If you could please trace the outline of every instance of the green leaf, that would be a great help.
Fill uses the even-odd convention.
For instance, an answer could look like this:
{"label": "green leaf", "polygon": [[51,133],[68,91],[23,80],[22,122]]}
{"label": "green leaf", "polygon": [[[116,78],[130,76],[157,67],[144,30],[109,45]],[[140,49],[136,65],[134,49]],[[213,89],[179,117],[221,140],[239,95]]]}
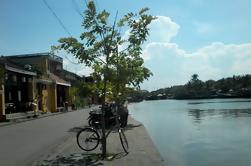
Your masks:
{"label": "green leaf", "polygon": [[140,15],[144,14],[145,12],[149,10],[149,8],[142,8],[139,12]]}
{"label": "green leaf", "polygon": [[[125,89],[129,86],[139,87],[142,82],[150,77],[153,74],[144,65],[144,61],[141,57],[142,50],[141,46],[146,40],[148,36],[149,26],[154,17],[147,14],[148,8],[141,9],[138,14],[130,12],[122,17],[117,23],[117,26],[109,25],[109,13],[105,10],[98,13],[93,1],[89,1],[87,8],[84,13],[84,18],[82,24],[84,31],[80,37],[80,41],[75,38],[61,38],[59,41],[59,45],[55,47],[55,50],[62,49],[70,53],[79,60],[79,62],[83,63],[87,66],[91,67],[94,71],[93,77],[98,78],[95,85],[98,91],[103,93],[107,91],[111,91],[114,99],[116,99],[116,94],[122,93],[126,93]],[[124,40],[120,32],[121,29],[128,29],[130,34],[127,40]],[[125,49],[121,52],[119,52],[118,47],[125,43],[126,43]]]}

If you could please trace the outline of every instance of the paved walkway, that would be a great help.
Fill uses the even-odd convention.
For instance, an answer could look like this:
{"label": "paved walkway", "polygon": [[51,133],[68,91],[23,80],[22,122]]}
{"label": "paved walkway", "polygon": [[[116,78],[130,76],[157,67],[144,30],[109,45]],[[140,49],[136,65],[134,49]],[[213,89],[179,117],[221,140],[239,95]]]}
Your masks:
{"label": "paved walkway", "polygon": [[93,109],[100,107],[97,105],[93,105],[91,108],[87,107],[76,110],[71,110],[73,109],[69,108],[68,111],[64,111],[56,112],[50,113],[52,112],[43,113],[40,111],[38,112],[38,116],[34,117],[34,112],[31,111],[26,113],[14,113],[12,116],[11,114],[7,116],[12,117],[9,119],[5,122],[0,122],[0,127],[5,126],[11,125],[15,125],[15,124],[24,122],[28,121],[37,120],[35,119],[45,118],[51,116],[55,116],[61,114],[69,113],[74,111],[78,111],[83,109],[86,110],[91,109],[95,108]]}
{"label": "paved walkway", "polygon": [[[108,154],[106,160],[101,160],[101,145],[94,151],[90,152],[86,152],[82,150],[77,146],[76,139],[76,133],[82,128],[87,125],[87,121],[81,126],[72,126],[71,131],[63,142],[50,149],[50,148],[42,153],[38,160],[32,162],[32,166],[49,166],[53,165],[58,166],[67,166],[71,165],[78,166],[92,165],[123,166],[144,166],[149,165],[160,166],[165,165],[159,153],[155,147],[151,139],[144,126],[129,116],[128,125],[126,128],[125,133],[128,140],[129,146],[129,154],[125,154],[121,145],[118,133],[111,133],[107,140],[107,152]],[[0,123],[0,127],[16,124],[22,122],[26,123],[28,121],[35,120],[38,118],[19,118],[8,122]],[[60,112],[56,113],[51,113],[40,115],[38,119],[47,117],[52,116],[57,116],[66,112]],[[85,117],[88,114],[87,111]]]}
{"label": "paved walkway", "polygon": [[120,142],[118,133],[113,133],[108,137],[107,144],[108,157],[104,160],[101,160],[101,151],[99,146],[95,151],[90,152],[86,152],[82,150],[77,146],[76,139],[76,134],[80,128],[76,127],[72,129],[72,134],[64,143],[60,145],[48,154],[44,154],[39,160],[33,163],[34,166],[48,166],[52,165],[63,166],[67,166],[71,165],[78,166],[91,165],[124,166],[160,166],[164,165],[163,161],[159,153],[155,147],[144,126],[140,123],[129,117],[128,125],[125,132],[129,143],[129,154],[125,154],[121,145]]}
{"label": "paved walkway", "polygon": [[40,113],[39,114],[37,117],[33,117],[34,115],[34,113],[33,112],[25,113],[19,114],[21,115],[16,114],[14,115],[15,117],[5,122],[0,122],[0,127],[5,126],[11,125],[15,125],[15,124],[24,122],[38,119],[47,117],[52,116],[58,115],[61,114],[71,112],[76,110],[68,110],[70,111],[58,112],[53,113],[49,112],[44,114]]}

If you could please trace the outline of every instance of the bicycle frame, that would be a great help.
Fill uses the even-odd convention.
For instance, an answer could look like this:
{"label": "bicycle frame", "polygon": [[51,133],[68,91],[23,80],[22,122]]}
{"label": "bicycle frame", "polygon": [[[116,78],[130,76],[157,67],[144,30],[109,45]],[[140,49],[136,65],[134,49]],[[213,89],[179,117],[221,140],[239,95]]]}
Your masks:
{"label": "bicycle frame", "polygon": [[[117,107],[115,108],[116,110],[114,115],[116,124],[109,129],[108,130],[105,134],[106,139],[107,138],[113,130],[118,129],[118,132],[121,127],[120,126],[118,113],[117,109],[118,111]],[[98,131],[98,132],[101,136],[101,132],[99,128],[92,127],[97,131]],[[102,139],[101,137],[100,139]]]}
{"label": "bicycle frame", "polygon": [[[129,148],[127,139],[124,133],[123,128],[121,128],[119,121],[119,117],[116,110],[115,114],[114,115],[116,124],[105,131],[104,136],[103,138],[99,136],[102,136],[102,131],[99,125],[98,124],[100,123],[96,123],[97,125],[92,126],[94,127],[87,127],[78,132],[77,137],[77,143],[80,148],[86,151],[91,151],[97,148],[97,147],[100,142],[105,137],[106,140],[112,131],[116,131],[118,132],[121,144],[125,152],[128,153],[128,148]],[[90,131],[91,135],[87,135],[87,137],[85,137],[85,133]],[[89,143],[93,144],[89,147]],[[83,139],[81,138],[82,136],[83,134]],[[84,145],[87,144],[87,146]]]}

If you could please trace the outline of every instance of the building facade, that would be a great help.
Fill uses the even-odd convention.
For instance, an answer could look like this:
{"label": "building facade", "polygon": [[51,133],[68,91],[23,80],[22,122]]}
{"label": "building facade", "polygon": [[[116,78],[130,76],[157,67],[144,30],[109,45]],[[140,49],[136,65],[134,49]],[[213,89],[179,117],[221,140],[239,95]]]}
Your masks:
{"label": "building facade", "polygon": [[69,99],[69,87],[72,85],[57,74],[63,71],[63,59],[53,54],[47,53],[40,53],[36,54],[31,54],[8,56],[1,57],[0,66],[1,64],[4,74],[2,77],[3,83],[1,83],[0,92],[0,115],[1,119],[3,119],[10,114],[16,113],[20,113],[29,111],[30,107],[30,103],[35,102],[37,106],[36,109],[44,113],[49,112],[56,112],[62,110],[66,105]]}

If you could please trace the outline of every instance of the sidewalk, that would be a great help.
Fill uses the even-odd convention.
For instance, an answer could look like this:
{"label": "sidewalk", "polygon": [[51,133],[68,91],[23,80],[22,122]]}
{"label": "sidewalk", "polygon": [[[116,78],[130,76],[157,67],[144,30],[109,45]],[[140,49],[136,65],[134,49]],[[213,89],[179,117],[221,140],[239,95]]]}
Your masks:
{"label": "sidewalk", "polygon": [[62,113],[64,112],[60,112],[52,113],[49,112],[44,114],[40,114],[36,117],[33,117],[34,113],[26,113],[28,114],[23,113],[22,115],[13,115],[16,117],[9,119],[7,120],[9,121],[1,122],[0,123],[0,127],[5,126],[12,125],[23,122],[34,120],[41,118],[44,118],[45,117],[57,115]]}
{"label": "sidewalk", "polygon": [[123,166],[144,166],[148,165],[160,166],[164,165],[163,161],[159,153],[155,147],[151,139],[144,126],[129,116],[128,126],[125,131],[126,136],[128,140],[129,146],[129,154],[125,154],[121,145],[118,133],[111,133],[107,140],[107,157],[105,160],[101,160],[101,153],[100,146],[94,151],[90,152],[86,152],[82,150],[77,146],[76,139],[76,134],[83,126],[72,128],[70,137],[62,144],[61,144],[56,148],[48,154],[44,154],[40,159],[32,164],[34,166],[49,166],[53,165],[60,166],[67,166],[71,165],[78,166],[92,165]]}
{"label": "sidewalk", "polygon": [[[47,117],[49,116],[53,116],[66,113],[74,111],[78,111],[77,110],[73,110],[69,109],[68,111],[64,111],[51,113],[52,112],[42,113],[40,111],[36,117],[32,117],[34,116],[34,112],[20,113],[21,114],[16,113],[12,115],[8,115],[11,116],[12,116],[10,120],[9,118],[9,121],[4,122],[0,122],[0,127],[5,126],[12,125],[23,122],[34,120]],[[88,107],[84,108],[80,108],[82,109],[89,109],[89,107],[87,108]]]}

